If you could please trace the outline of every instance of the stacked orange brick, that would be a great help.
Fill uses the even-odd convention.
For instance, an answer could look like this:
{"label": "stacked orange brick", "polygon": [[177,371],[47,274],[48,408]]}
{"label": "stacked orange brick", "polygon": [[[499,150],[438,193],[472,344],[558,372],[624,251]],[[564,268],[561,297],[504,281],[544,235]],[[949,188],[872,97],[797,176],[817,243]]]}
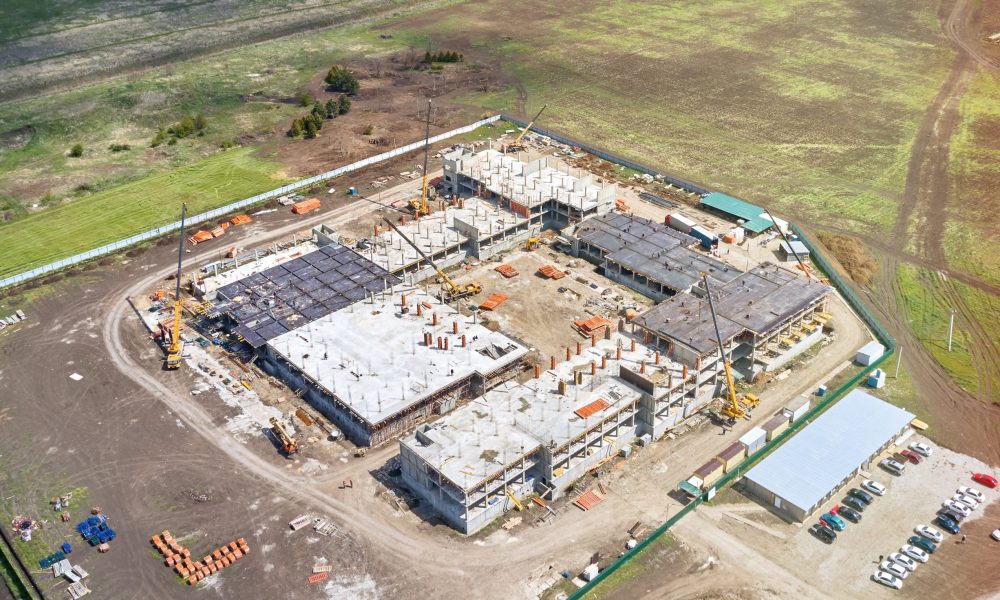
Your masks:
{"label": "stacked orange brick", "polygon": [[164,555],[166,566],[173,568],[181,578],[186,580],[189,585],[193,585],[233,564],[238,560],[249,554],[249,547],[244,538],[240,538],[215,550],[198,561],[192,561],[190,551],[179,544],[173,539],[169,531],[165,530],[160,534],[152,536],[151,543]]}

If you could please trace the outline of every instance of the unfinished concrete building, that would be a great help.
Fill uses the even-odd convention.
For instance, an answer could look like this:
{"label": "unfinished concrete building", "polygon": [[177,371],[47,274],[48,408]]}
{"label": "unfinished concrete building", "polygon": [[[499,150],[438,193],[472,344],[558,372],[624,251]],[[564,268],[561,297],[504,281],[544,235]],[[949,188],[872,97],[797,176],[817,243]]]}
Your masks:
{"label": "unfinished concrete building", "polygon": [[464,148],[445,155],[443,163],[443,181],[447,194],[461,197],[474,196],[492,199],[501,207],[530,220],[532,225],[541,226],[550,223],[560,228],[568,224],[579,222],[588,216],[604,214],[612,210],[617,194],[615,183],[601,183],[593,174],[573,175],[553,157],[543,157],[527,163],[512,156],[491,149],[475,153]]}
{"label": "unfinished concrete building", "polygon": [[557,499],[586,472],[640,437],[649,441],[662,435],[706,403],[715,390],[707,381],[715,374],[710,364],[700,373],[667,360],[665,356],[625,335],[615,333],[568,351],[564,361],[552,357],[550,367],[523,384],[506,383],[432,424],[419,426],[413,433],[400,439],[400,456],[403,479],[410,488],[430,503],[450,525],[467,534],[477,531],[514,505],[536,493],[546,500]]}
{"label": "unfinished concrete building", "polygon": [[734,267],[692,248],[699,241],[693,237],[662,224],[629,214],[610,213],[590,218],[577,225],[572,234],[563,234],[573,245],[573,254],[600,266],[604,276],[659,301],[679,293],[688,292],[701,281],[701,273],[707,273],[717,286],[728,283],[740,275],[740,271]]}
{"label": "unfinished concrete building", "polygon": [[[831,316],[825,312],[832,288],[815,280],[806,280],[795,273],[772,264],[765,263],[712,290],[721,336],[737,373],[750,380],[758,372],[776,369],[808,348],[821,337],[823,326]],[[707,299],[690,294],[673,296],[637,317],[633,323],[643,331],[650,343],[664,350],[674,360],[687,364],[703,363],[718,356],[718,347]]]}
{"label": "unfinished concrete building", "polygon": [[[456,205],[398,226],[400,230],[442,269],[452,266],[471,256],[483,260],[523,244],[528,237],[539,234],[540,226],[521,215],[499,208],[492,202],[475,198],[463,198]],[[376,228],[368,246],[362,253],[370,260],[389,272],[415,282],[433,275],[433,269],[399,233],[385,225]]]}
{"label": "unfinished concrete building", "polygon": [[334,312],[271,340],[266,346],[263,367],[270,373],[280,377],[343,430],[346,436],[359,445],[375,446],[392,439],[432,415],[443,414],[516,375],[528,348],[506,335],[492,331],[421,290],[397,288],[379,292],[340,311]]}

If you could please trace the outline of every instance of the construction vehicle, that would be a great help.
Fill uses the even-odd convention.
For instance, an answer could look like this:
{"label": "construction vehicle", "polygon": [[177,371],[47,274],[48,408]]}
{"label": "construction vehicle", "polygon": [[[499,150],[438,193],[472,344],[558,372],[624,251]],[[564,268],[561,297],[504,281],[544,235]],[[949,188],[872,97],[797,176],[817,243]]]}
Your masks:
{"label": "construction vehicle", "polygon": [[180,334],[182,321],[183,301],[181,295],[182,261],[184,250],[184,225],[186,213],[186,204],[182,204],[182,208],[179,235],[178,257],[175,286],[175,296],[172,323],[170,331],[170,339],[165,364],[165,368],[169,370],[175,370],[180,367],[182,358],[182,343]]}
{"label": "construction vehicle", "polygon": [[429,142],[429,132],[431,112],[431,100],[428,100],[425,133],[422,182],[421,194],[420,198],[416,198],[409,201],[409,205],[415,218],[419,219],[420,216],[429,215],[431,210],[427,202],[428,196],[428,164]]}
{"label": "construction vehicle", "polygon": [[296,440],[290,436],[277,418],[271,417],[269,421],[273,433],[281,444],[283,451],[288,458],[298,452],[298,444]]}
{"label": "construction vehicle", "polygon": [[512,492],[509,487],[505,487],[505,492],[508,497],[514,505],[517,511],[523,511],[523,505]]}
{"label": "construction vehicle", "polygon": [[704,285],[718,345],[725,372],[727,400],[721,411],[724,416],[734,419],[742,419],[754,408],[759,404],[759,398],[753,394],[747,394],[738,398],[735,387],[730,361],[726,354],[718,324],[707,273],[701,273]]}
{"label": "construction vehicle", "polygon": [[444,290],[445,301],[448,302],[479,294],[482,290],[482,286],[475,282],[471,282],[464,285],[460,285],[456,283],[441,269],[412,241],[388,218],[383,217],[383,220],[394,230],[399,234],[401,238],[417,251],[417,252],[435,271],[445,284]]}
{"label": "construction vehicle", "polygon": [[540,116],[547,106],[548,105],[544,105],[535,116],[511,143],[501,147],[501,152],[504,153],[520,152],[525,150],[522,140]]}
{"label": "construction vehicle", "polygon": [[525,243],[524,249],[527,251],[531,251],[539,247],[541,242],[540,238],[536,237],[529,237]]}

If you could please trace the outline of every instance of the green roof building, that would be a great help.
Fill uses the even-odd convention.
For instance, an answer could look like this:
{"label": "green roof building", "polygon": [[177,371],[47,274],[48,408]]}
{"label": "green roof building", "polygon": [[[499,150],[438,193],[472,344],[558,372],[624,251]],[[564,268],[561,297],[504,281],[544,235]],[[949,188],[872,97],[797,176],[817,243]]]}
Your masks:
{"label": "green roof building", "polygon": [[700,203],[702,207],[706,207],[744,221],[741,227],[753,233],[760,233],[772,227],[774,224],[768,216],[763,208],[719,192],[713,192],[702,198]]}

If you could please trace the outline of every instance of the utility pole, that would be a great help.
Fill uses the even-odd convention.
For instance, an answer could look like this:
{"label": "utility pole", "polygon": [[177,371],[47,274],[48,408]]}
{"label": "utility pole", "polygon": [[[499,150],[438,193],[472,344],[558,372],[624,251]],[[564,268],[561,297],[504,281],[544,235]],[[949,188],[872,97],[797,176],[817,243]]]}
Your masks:
{"label": "utility pole", "polygon": [[952,350],[953,328],[954,322],[954,318],[956,311],[953,307],[950,313],[949,327],[948,332],[948,351],[951,352]]}
{"label": "utility pole", "polygon": [[895,372],[894,378],[898,379],[899,370],[900,368],[903,350],[903,346],[899,346],[899,351],[897,355],[897,364]]}

